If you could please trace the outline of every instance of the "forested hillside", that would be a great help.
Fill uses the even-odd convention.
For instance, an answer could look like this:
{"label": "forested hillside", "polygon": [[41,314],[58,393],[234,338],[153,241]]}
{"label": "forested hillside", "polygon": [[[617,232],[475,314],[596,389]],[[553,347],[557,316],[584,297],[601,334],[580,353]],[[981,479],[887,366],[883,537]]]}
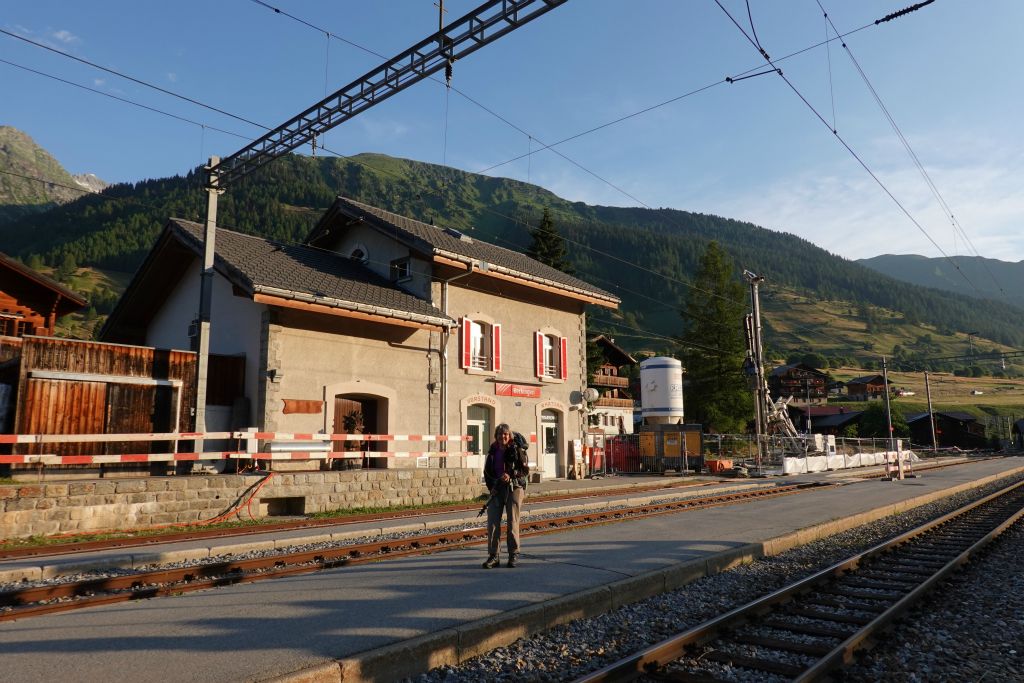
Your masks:
{"label": "forested hillside", "polygon": [[[763,290],[771,306],[773,291],[797,292],[808,300],[856,307],[869,319],[879,307],[895,313],[905,323],[928,322],[939,334],[968,330],[1005,345],[1019,346],[1024,339],[1019,322],[1023,312],[1001,304],[903,283],[836,256],[800,238],[731,219],[676,210],[603,207],[569,202],[539,187],[511,180],[476,175],[418,162],[365,153],[348,159],[287,156],[236,185],[220,198],[219,225],[287,241],[301,241],[338,193],[425,221],[455,227],[503,246],[524,249],[529,243],[528,227],[536,224],[545,206],[568,244],[569,258],[579,275],[623,298],[622,323],[668,337],[679,333],[679,310],[698,260],[710,240],[718,240],[738,266],[767,277]],[[200,190],[202,175],[198,170],[186,176],[109,187],[103,197],[88,196],[40,215],[0,223],[0,243],[5,251],[28,260],[34,254],[53,265],[88,265],[129,273],[140,263],[169,215],[202,221],[206,195]],[[611,314],[596,312],[591,326],[599,330]]]}
{"label": "forested hillside", "polygon": [[881,273],[905,282],[963,294],[977,298],[981,297],[1004,301],[1019,308],[1024,306],[1024,262],[1008,262],[990,258],[965,256],[939,257],[931,258],[918,255],[900,255],[886,254],[866,259],[862,259],[857,262]]}

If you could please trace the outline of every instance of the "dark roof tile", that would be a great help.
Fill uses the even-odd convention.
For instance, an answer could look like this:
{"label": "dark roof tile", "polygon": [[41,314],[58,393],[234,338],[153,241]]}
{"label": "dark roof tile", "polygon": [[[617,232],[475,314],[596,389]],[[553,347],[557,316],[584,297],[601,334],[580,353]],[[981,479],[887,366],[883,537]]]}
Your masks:
{"label": "dark roof tile", "polygon": [[[394,312],[393,317],[413,317],[432,324],[453,323],[451,319],[429,303],[399,288],[361,264],[338,254],[310,247],[283,243],[218,228],[216,238],[217,263],[233,283],[252,294],[271,288],[300,295],[321,304],[352,310],[367,307]],[[167,226],[197,253],[202,253],[203,225],[172,217]]]}
{"label": "dark roof tile", "polygon": [[592,296],[618,303],[620,299],[612,294],[573,276],[569,275],[518,252],[463,235],[457,231],[428,224],[375,207],[343,197],[338,197],[333,208],[364,220],[385,232],[424,251],[435,253],[445,253],[482,262],[571,290],[577,290]]}

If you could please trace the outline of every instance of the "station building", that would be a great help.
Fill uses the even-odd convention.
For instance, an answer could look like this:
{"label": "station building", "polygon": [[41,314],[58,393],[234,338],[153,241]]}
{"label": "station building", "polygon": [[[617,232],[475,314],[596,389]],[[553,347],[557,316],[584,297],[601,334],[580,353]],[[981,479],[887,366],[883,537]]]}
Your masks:
{"label": "station building", "polygon": [[[448,448],[473,452],[460,464],[479,469],[495,424],[505,422],[534,440],[530,458],[543,477],[566,476],[571,441],[581,438],[585,426],[574,395],[586,387],[586,304],[617,309],[618,297],[521,254],[456,231],[432,225],[339,197],[300,246],[217,229],[210,353],[245,358],[233,406],[207,406],[206,423],[210,431],[256,427],[261,431],[427,435],[460,434],[473,436],[471,445]],[[203,226],[172,217],[100,333],[104,341],[168,348],[191,348],[198,308]],[[380,458],[389,467],[408,463]]]}

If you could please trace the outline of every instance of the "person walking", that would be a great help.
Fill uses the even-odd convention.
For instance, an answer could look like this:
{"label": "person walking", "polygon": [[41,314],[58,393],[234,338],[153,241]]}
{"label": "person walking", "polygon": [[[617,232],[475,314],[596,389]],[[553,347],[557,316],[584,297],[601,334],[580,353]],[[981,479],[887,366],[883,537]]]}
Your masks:
{"label": "person walking", "polygon": [[484,464],[484,480],[490,494],[487,505],[488,557],[482,566],[486,569],[498,567],[502,515],[504,511],[506,521],[507,567],[515,567],[518,561],[520,546],[520,510],[525,497],[529,468],[526,450],[528,445],[522,435],[513,433],[508,424],[502,423],[495,429],[494,440],[490,446]]}

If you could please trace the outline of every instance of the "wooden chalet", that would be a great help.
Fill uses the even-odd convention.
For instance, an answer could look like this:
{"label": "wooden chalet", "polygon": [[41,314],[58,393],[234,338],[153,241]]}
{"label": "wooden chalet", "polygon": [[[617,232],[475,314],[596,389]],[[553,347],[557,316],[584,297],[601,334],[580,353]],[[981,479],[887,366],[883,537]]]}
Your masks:
{"label": "wooden chalet", "polygon": [[637,361],[611,339],[602,334],[588,340],[600,349],[603,359],[601,365],[589,378],[588,385],[599,392],[599,397],[594,404],[595,410],[591,417],[597,420],[590,425],[607,434],[624,434],[633,432],[634,398],[629,386],[628,369],[636,365]]}
{"label": "wooden chalet", "polygon": [[[984,425],[979,423],[976,417],[967,412],[932,412],[935,423],[935,440],[938,447],[947,448],[954,447],[964,449],[973,449],[982,448],[988,445]],[[932,436],[927,413],[919,413],[907,416],[906,420],[911,431],[911,441],[916,446],[930,447],[932,443]]]}
{"label": "wooden chalet", "polygon": [[785,398],[792,396],[795,403],[803,403],[827,400],[828,392],[828,379],[827,374],[802,362],[780,366],[772,370],[767,379],[772,396]]}
{"label": "wooden chalet", "polygon": [[0,337],[21,337],[27,335],[52,336],[58,318],[81,309],[86,305],[86,300],[54,280],[5,255],[0,252]]}
{"label": "wooden chalet", "polygon": [[867,400],[884,396],[885,390],[885,381],[882,375],[875,374],[852,379],[846,382],[846,391],[848,396],[853,400]]}

